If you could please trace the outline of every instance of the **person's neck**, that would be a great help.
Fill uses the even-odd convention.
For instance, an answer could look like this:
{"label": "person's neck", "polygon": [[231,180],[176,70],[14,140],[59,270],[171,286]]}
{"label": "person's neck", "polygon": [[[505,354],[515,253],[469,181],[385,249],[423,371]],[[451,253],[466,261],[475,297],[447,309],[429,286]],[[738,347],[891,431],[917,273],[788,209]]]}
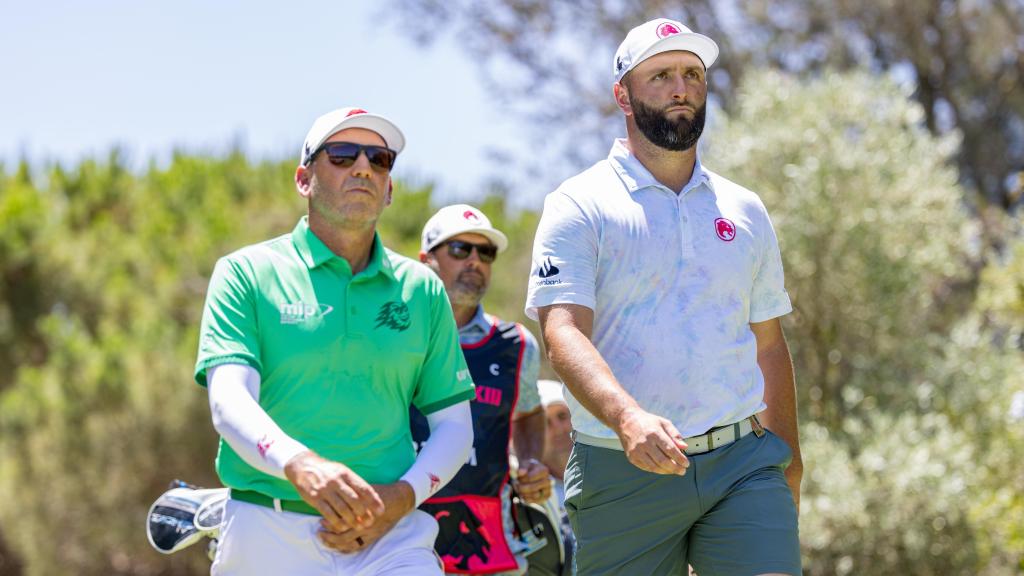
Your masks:
{"label": "person's neck", "polygon": [[696,162],[697,148],[696,144],[687,150],[679,151],[666,150],[653,144],[643,136],[635,126],[628,126],[627,131],[627,145],[633,154],[652,175],[656,180],[672,190],[678,195],[692,177]]}
{"label": "person's neck", "polygon": [[368,266],[374,242],[375,232],[375,224],[359,227],[348,227],[329,222],[319,216],[312,211],[309,215],[309,227],[313,234],[336,255],[346,260],[349,264],[353,275],[360,273]]}
{"label": "person's neck", "polygon": [[457,326],[460,329],[470,323],[476,314],[478,308],[478,304],[466,305],[459,305],[452,303],[453,312]]}

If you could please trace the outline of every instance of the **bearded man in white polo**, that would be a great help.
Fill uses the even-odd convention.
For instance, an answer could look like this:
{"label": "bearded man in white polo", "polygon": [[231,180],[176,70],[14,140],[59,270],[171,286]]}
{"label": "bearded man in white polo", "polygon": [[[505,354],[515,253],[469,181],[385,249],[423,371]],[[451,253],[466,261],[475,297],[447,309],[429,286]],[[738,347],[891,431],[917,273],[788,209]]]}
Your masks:
{"label": "bearded man in white polo", "polygon": [[707,103],[707,70],[718,56],[718,44],[675,21],[661,18],[634,27],[621,44],[612,63],[614,98],[625,118],[626,138],[615,141],[607,158],[567,181],[547,197],[535,241],[526,311],[539,321],[552,365],[566,386],[576,441],[565,472],[565,503],[577,539],[577,572],[589,576],[620,574],[685,575],[688,562],[701,575],[801,574],[797,516],[802,465],[799,449],[792,361],[778,318],[793,309],[784,287],[780,250],[768,214],[758,195],[705,168],[697,151]]}

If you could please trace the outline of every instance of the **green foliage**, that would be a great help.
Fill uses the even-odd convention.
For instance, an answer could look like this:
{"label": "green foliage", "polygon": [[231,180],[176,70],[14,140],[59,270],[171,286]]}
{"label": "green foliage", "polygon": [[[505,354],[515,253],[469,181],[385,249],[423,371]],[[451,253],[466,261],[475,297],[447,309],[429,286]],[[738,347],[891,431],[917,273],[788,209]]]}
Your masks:
{"label": "green foliage", "polygon": [[1024,468],[1019,462],[1020,434],[1007,412],[1023,372],[1018,340],[1002,337],[1008,323],[992,321],[1019,303],[1020,276],[1014,260],[986,270],[977,312],[971,305],[974,271],[980,268],[979,231],[962,207],[963,194],[947,161],[955,151],[955,141],[934,138],[917,126],[921,109],[893,82],[866,74],[826,74],[812,81],[799,81],[774,71],[751,73],[739,88],[737,110],[713,129],[706,165],[758,192],[774,217],[795,312],[783,319],[796,364],[803,425],[804,493],[801,527],[807,574],[1008,574],[1022,568],[1024,511],[1019,495]]}
{"label": "green foliage", "polygon": [[[919,127],[920,108],[894,83],[861,72],[802,82],[774,73],[760,71],[739,87],[735,113],[714,115],[705,165],[759,193],[775,219],[795,312],[784,319],[797,366],[806,471],[801,526],[807,574],[1015,574],[1024,569],[1024,431],[1013,403],[1024,396],[1022,340],[1024,329],[1024,241],[1017,223],[1002,221],[1003,251],[982,252],[993,225],[980,226],[960,207],[963,194],[948,163],[957,142],[934,138]],[[252,163],[238,153],[218,159],[177,154],[168,166],[132,173],[117,150],[103,160],[33,169],[23,163],[0,177],[0,501],[0,555],[13,551],[27,574],[201,574],[210,566],[199,548],[166,558],[150,550],[142,531],[147,507],[173,477],[212,486],[215,440],[204,391],[192,382],[198,325],[208,279],[216,258],[245,245],[288,232],[306,208],[291,184],[294,166],[288,161]],[[484,307],[501,317],[521,320],[537,212],[509,208],[510,192],[497,189],[474,201],[510,239],[510,249],[500,256]],[[415,259],[422,226],[437,208],[431,186],[412,187],[396,181],[393,202],[378,225],[386,246]],[[0,557],[0,573],[13,564]]]}
{"label": "green foliage", "polygon": [[378,230],[385,245],[396,252],[417,260],[420,247],[421,230],[434,211],[431,205],[431,196],[434,188],[429,185],[417,190],[411,189],[399,182],[395,182],[392,205],[386,209],[378,225]]}
{"label": "green foliage", "polygon": [[916,416],[879,414],[862,430],[856,451],[852,453],[844,441],[832,438],[826,428],[812,423],[804,426],[802,448],[805,461],[813,463],[806,478],[802,502],[801,530],[806,574],[910,574],[944,576],[977,574],[980,562],[977,547],[978,532],[969,522],[963,502],[966,487],[965,464],[975,456],[973,444],[963,442],[940,415]]}
{"label": "green foliage", "polygon": [[1024,280],[1024,237],[1020,230],[1022,224],[1018,221],[1015,226],[1007,227],[1016,233],[1012,236],[1017,239],[1004,248],[1003,253],[994,255],[993,263],[982,271],[979,290],[978,307],[986,316],[989,322],[1005,331],[1007,338],[1024,347]]}
{"label": "green foliage", "polygon": [[1024,461],[1021,457],[1024,452],[1024,340],[1024,238],[1019,233],[981,273],[981,283],[978,290],[977,318],[954,334],[954,340],[967,342],[961,357],[949,357],[948,361],[961,384],[968,382],[987,392],[965,419],[965,425],[981,448],[978,469],[980,489],[969,510],[974,524],[985,527],[982,549],[1011,569],[1024,570]]}
{"label": "green foliage", "polygon": [[916,126],[921,111],[896,84],[863,74],[828,74],[818,80],[803,83],[775,72],[752,73],[740,89],[738,110],[712,136],[708,164],[759,193],[771,212],[783,249],[787,284],[796,312],[786,318],[801,381],[808,384],[807,413],[833,428],[847,415],[873,411],[879,405],[913,406],[915,378],[928,364],[947,322],[939,295],[968,273],[968,227],[955,172],[946,163],[956,142],[935,139]]}
{"label": "green foliage", "polygon": [[801,526],[807,574],[845,574],[878,573],[934,575],[1015,574],[1024,568],[1024,498],[1024,466],[1019,457],[1024,446],[1019,417],[1009,413],[1013,392],[1021,390],[1020,374],[1024,372],[1024,362],[1019,351],[992,345],[992,334],[981,329],[976,317],[968,317],[950,332],[948,341],[915,390],[920,406],[931,408],[921,414],[882,409],[862,419],[847,419],[840,435],[815,422],[802,425],[803,458],[809,464],[803,492]]}
{"label": "green foliage", "polygon": [[539,220],[539,214],[531,211],[510,211],[506,198],[496,195],[491,195],[478,206],[492,220],[492,224],[504,232],[509,237],[509,247],[500,257],[499,263],[493,269],[492,285],[488,292],[484,305],[488,311],[506,319],[522,322],[540,339],[539,326],[525,317],[524,306],[531,263],[534,234]]}
{"label": "green foliage", "polygon": [[116,151],[103,162],[85,161],[73,170],[50,166],[32,183],[24,174],[0,177],[0,197],[3,306],[0,313],[0,343],[5,351],[0,379],[0,498],[17,505],[0,507],[0,522],[7,542],[24,560],[28,574],[199,573],[209,566],[201,554],[187,554],[169,561],[149,550],[141,531],[148,505],[175,475],[206,485],[215,483],[212,467],[216,437],[209,420],[205,394],[191,382],[199,318],[207,281],[216,257],[241,245],[289,230],[304,207],[289,186],[292,167],[284,163],[251,165],[240,155],[218,160],[178,155],[167,169],[152,168],[141,176],[131,174]]}

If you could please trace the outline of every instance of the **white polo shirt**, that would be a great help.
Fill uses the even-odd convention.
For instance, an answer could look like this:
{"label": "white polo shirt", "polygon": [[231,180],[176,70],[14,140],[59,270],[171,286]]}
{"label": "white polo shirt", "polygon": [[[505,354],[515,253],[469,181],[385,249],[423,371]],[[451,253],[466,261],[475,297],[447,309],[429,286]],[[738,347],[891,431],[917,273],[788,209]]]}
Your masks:
{"label": "white polo shirt", "polygon": [[[593,343],[625,390],[646,410],[671,420],[684,436],[700,435],[712,427],[738,421],[763,409],[763,378],[756,361],[756,341],[748,324],[778,317],[793,310],[785,289],[779,245],[766,210],[758,195],[702,167],[698,158],[692,178],[678,195],[657,181],[627,148],[624,140],[616,140],[607,159],[567,181],[547,197],[535,240],[526,307],[527,316],[537,320],[537,308],[560,303],[580,304],[594,310]],[[575,429],[592,436],[615,438],[615,433],[590,414],[567,390],[566,396]]]}

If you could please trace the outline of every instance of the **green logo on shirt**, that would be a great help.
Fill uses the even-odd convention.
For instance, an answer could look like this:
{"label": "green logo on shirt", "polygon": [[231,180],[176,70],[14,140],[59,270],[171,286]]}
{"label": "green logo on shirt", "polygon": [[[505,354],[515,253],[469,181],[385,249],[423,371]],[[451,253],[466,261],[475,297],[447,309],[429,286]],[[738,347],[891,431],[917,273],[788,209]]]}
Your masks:
{"label": "green logo on shirt", "polygon": [[411,324],[410,315],[408,307],[404,302],[396,301],[392,301],[382,305],[376,319],[377,320],[376,329],[385,326],[400,332],[406,330]]}

